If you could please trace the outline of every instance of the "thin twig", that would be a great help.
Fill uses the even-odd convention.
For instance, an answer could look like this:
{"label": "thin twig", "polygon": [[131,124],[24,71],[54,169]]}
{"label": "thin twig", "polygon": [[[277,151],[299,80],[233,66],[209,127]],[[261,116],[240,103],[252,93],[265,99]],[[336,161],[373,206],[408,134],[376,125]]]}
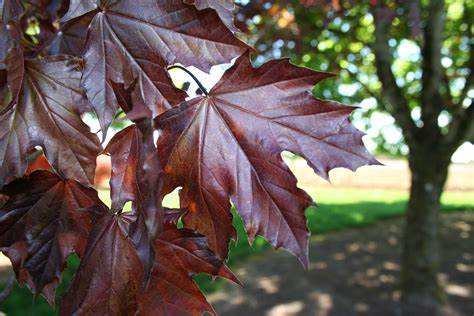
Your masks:
{"label": "thin twig", "polygon": [[184,67],[179,65],[173,65],[167,68],[169,70],[177,68],[182,70],[192,77],[192,78],[197,84],[203,93],[207,96],[209,95],[207,90],[197,78],[194,74]]}

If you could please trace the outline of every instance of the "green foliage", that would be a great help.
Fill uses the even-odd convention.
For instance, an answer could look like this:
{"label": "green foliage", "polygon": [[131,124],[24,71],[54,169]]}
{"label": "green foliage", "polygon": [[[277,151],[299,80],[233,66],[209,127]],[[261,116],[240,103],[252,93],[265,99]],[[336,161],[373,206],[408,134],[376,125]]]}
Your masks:
{"label": "green foliage", "polygon": [[[290,57],[294,63],[317,70],[332,72],[339,74],[335,79],[319,84],[313,92],[317,97],[331,99],[349,104],[360,105],[364,110],[356,113],[357,125],[367,131],[377,146],[377,153],[403,156],[408,152],[402,138],[392,137],[397,133],[392,126],[378,126],[379,116],[373,112],[383,112],[381,84],[376,75],[375,57],[372,47],[375,37],[374,19],[370,11],[370,1],[359,1],[355,6],[353,1],[338,1],[339,6],[324,5],[320,3],[307,7],[303,6],[299,0],[283,1],[269,1],[257,0],[245,5],[244,20],[250,33],[249,39],[257,49],[259,63],[275,57]],[[427,1],[423,2],[420,10],[410,5],[411,1],[401,2],[390,0],[385,2],[388,8],[387,18],[393,17],[389,43],[394,61],[392,69],[417,125],[423,124],[420,117],[420,92],[422,88],[422,60],[423,38],[421,34]],[[441,61],[447,75],[444,82],[440,82],[441,94],[452,94],[454,104],[459,101],[464,84],[464,78],[469,72],[468,62],[473,29],[472,18],[474,11],[474,2],[465,0],[448,0],[445,5],[446,9],[446,20]],[[441,114],[438,123],[442,129],[446,129],[450,119],[449,110]]]}

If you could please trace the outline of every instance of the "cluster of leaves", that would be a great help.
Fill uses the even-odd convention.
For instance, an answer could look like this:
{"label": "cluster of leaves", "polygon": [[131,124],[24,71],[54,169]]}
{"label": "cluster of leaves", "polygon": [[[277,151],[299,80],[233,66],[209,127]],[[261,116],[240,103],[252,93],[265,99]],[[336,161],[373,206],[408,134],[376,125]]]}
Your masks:
{"label": "cluster of leaves", "polygon": [[[331,75],[293,66],[287,59],[271,61],[256,69],[251,65],[250,47],[236,38],[232,15],[233,3],[227,0],[119,0],[115,1],[97,0],[5,0],[1,2],[0,45],[0,188],[0,249],[11,259],[18,282],[27,285],[36,295],[43,294],[52,306],[55,302],[55,292],[68,256],[75,253],[82,259],[79,270],[59,305],[60,314],[112,315],[139,314],[164,315],[214,313],[191,278],[195,273],[205,273],[239,282],[225,266],[229,243],[235,236],[230,210],[232,201],[244,222],[251,241],[258,233],[277,248],[281,247],[295,253],[304,265],[308,263],[305,209],[312,201],[305,192],[297,188],[295,178],[281,158],[281,152],[287,150],[306,158],[315,172],[326,178],[333,167],[345,167],[353,170],[362,165],[378,163],[366,151],[361,140],[362,133],[350,125],[349,116],[353,108],[334,102],[315,99],[309,91],[317,83]],[[214,65],[228,62],[237,57],[235,63],[212,90],[194,99],[186,100],[186,93],[174,87],[167,72],[171,64],[193,65],[207,72]],[[104,136],[119,111],[123,111],[134,124],[117,133],[104,149],[100,140],[80,118],[85,112],[95,112]],[[93,185],[96,158],[101,153],[111,155],[111,209],[100,201]],[[27,162],[37,146],[42,148],[51,169],[32,171]],[[162,197],[179,186],[181,209],[167,209],[162,206]],[[124,205],[131,200],[132,212],[122,212]],[[157,129],[161,132],[156,144],[152,138]],[[177,228],[180,220],[185,228]]]}

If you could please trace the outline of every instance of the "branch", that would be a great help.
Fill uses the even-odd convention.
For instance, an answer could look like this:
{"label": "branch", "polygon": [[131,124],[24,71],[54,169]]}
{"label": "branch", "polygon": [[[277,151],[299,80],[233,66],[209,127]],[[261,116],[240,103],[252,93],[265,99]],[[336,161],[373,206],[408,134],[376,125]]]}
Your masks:
{"label": "branch", "polygon": [[450,109],[454,108],[455,105],[454,104],[452,90],[450,84],[449,78],[446,72],[444,72],[443,75],[443,81],[445,88],[447,96],[444,106],[443,105],[442,110],[445,109],[449,110]]}
{"label": "branch", "polygon": [[405,138],[408,143],[413,143],[418,129],[412,119],[407,102],[401,90],[396,83],[396,79],[391,69],[393,58],[388,44],[390,25],[390,20],[387,15],[385,7],[378,1],[377,5],[372,7],[372,11],[375,23],[375,41],[372,46],[376,59],[377,74],[382,84],[384,94],[388,101],[386,108],[389,113],[394,117],[397,123],[402,129]]}
{"label": "branch", "polygon": [[427,8],[427,17],[423,31],[424,37],[424,43],[422,52],[423,60],[422,92],[421,93],[422,119],[424,127],[434,132],[439,132],[439,128],[437,122],[438,116],[446,104],[452,100],[448,90],[445,96],[440,93],[440,87],[445,78],[444,70],[441,64],[441,52],[443,37],[442,35],[444,27],[445,19],[444,0],[431,0]]}
{"label": "branch", "polygon": [[453,116],[452,122],[449,128],[449,131],[445,138],[445,147],[448,151],[453,152],[465,141],[474,141],[474,104],[472,104],[467,108],[462,111],[458,111],[455,116]]}

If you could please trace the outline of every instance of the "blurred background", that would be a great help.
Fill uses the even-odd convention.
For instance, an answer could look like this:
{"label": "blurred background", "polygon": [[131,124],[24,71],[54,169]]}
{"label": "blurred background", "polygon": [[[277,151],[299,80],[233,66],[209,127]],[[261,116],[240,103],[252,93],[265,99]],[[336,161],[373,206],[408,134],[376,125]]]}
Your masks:
{"label": "blurred background", "polygon": [[[315,87],[313,93],[317,97],[359,106],[352,116],[353,123],[367,134],[363,141],[385,166],[362,167],[355,173],[341,169],[330,171],[331,184],[317,177],[303,159],[285,152],[283,157],[298,178],[298,185],[309,193],[318,205],[307,210],[308,224],[312,233],[310,248],[311,267],[306,272],[294,257],[283,251],[272,251],[264,239],[257,239],[252,246],[248,244],[240,218],[234,212],[234,223],[238,229],[239,239],[231,248],[229,265],[244,284],[244,288],[219,280],[212,282],[207,276],[195,276],[219,315],[436,315],[474,315],[474,106],[473,70],[474,66],[473,31],[474,2],[467,0],[364,0],[236,1],[236,24],[243,32],[238,36],[255,47],[254,62],[256,67],[270,59],[288,57],[296,64],[337,75]],[[51,311],[42,297],[34,302],[30,292],[13,284],[13,292],[0,307],[6,315],[50,315]],[[102,155],[98,160],[96,184],[104,201],[110,203],[108,188],[111,161]],[[193,67],[188,67],[209,90],[231,64],[215,66],[208,75]],[[201,92],[185,73],[175,68],[170,73],[176,85],[185,88],[191,97]],[[7,287],[11,271],[8,259],[0,258],[0,282]],[[71,258],[58,295],[64,290],[78,264],[78,258]],[[90,115],[83,118],[95,132],[99,130],[96,119]],[[177,194],[173,193],[165,199],[166,206],[178,206]],[[113,128],[119,130],[130,123],[120,117]],[[44,164],[40,157],[34,164]]]}

